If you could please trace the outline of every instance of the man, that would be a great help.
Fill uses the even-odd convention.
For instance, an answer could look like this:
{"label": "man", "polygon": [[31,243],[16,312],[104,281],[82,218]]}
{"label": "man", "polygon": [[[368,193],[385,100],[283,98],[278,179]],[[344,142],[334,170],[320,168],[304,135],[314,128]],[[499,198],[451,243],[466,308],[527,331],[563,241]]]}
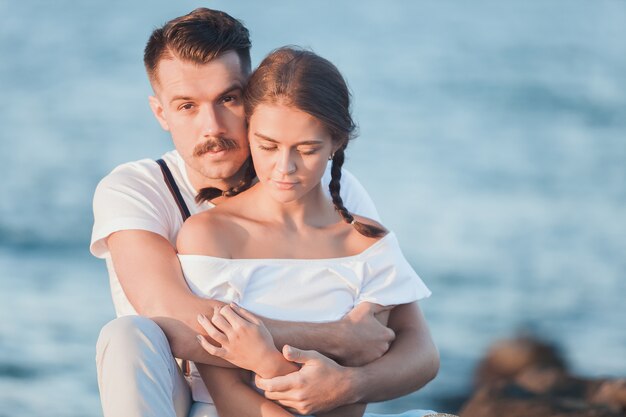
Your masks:
{"label": "man", "polygon": [[[91,247],[93,255],[106,259],[116,311],[119,318],[106,325],[99,338],[97,351],[98,379],[105,416],[163,416],[210,415],[212,411],[199,403],[191,404],[188,386],[172,356],[201,363],[229,366],[224,362],[207,354],[196,341],[195,335],[202,330],[195,320],[199,313],[210,315],[221,303],[193,295],[186,284],[177,259],[175,247],[176,236],[186,216],[213,207],[210,203],[197,204],[194,199],[199,189],[211,188],[224,191],[224,196],[232,194],[245,179],[249,155],[242,99],[242,92],[250,71],[249,33],[241,23],[224,13],[207,9],[198,9],[187,15],[173,20],[153,32],[146,47],[144,61],[155,95],[149,98],[152,111],[163,128],[170,132],[176,150],[163,155],[162,168],[155,161],[145,160],[121,165],[101,181],[94,196],[94,226]],[[393,331],[380,325],[375,318],[376,310],[355,309],[340,322],[324,324],[283,323],[264,319],[278,347],[288,344],[305,350],[293,349],[285,354],[287,359],[304,364],[299,372],[275,379],[257,381],[268,398],[302,414],[329,410],[345,404],[386,400],[415,390],[433,378],[438,369],[438,357],[416,303],[393,309],[388,322]],[[353,212],[377,218],[375,209],[366,193],[352,176],[345,172],[342,193],[347,207]],[[192,367],[189,379],[194,399],[206,399],[206,388]],[[357,367],[341,366],[326,357],[331,357],[343,364]]]}

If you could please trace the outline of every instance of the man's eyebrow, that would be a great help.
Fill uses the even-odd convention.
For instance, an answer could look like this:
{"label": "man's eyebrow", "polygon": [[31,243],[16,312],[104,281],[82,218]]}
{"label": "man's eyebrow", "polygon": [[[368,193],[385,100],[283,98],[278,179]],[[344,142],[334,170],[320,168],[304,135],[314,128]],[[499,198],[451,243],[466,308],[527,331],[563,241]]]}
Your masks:
{"label": "man's eyebrow", "polygon": [[174,96],[170,101],[170,103],[173,103],[177,101],[193,101],[194,99],[193,97],[187,96]]}
{"label": "man's eyebrow", "polygon": [[[305,141],[299,142],[296,144],[297,146],[302,145],[317,145],[322,144],[325,142],[322,140],[307,140]],[[279,144],[280,142],[267,136],[260,133],[255,132],[254,135],[262,139],[270,142]]]}
{"label": "man's eyebrow", "polygon": [[[238,90],[243,90],[243,86],[238,82],[234,82],[234,83],[230,85],[217,95],[217,97],[223,97],[223,96]],[[195,99],[194,97],[183,95],[178,95],[173,97],[170,101],[170,103],[173,103],[177,101],[194,101]]]}
{"label": "man's eyebrow", "polygon": [[223,91],[222,93],[218,94],[218,97],[222,97],[223,96],[238,90],[243,90],[243,86],[239,82],[235,82],[232,84]]}

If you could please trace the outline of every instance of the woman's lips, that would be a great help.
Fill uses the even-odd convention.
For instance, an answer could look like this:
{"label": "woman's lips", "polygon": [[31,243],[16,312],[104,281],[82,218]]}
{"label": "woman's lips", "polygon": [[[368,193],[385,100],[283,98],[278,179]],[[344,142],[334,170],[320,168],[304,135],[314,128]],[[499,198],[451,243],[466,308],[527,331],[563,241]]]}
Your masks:
{"label": "woman's lips", "polygon": [[298,182],[292,181],[286,181],[272,180],[272,181],[276,187],[277,188],[283,190],[288,190],[293,188],[296,186]]}

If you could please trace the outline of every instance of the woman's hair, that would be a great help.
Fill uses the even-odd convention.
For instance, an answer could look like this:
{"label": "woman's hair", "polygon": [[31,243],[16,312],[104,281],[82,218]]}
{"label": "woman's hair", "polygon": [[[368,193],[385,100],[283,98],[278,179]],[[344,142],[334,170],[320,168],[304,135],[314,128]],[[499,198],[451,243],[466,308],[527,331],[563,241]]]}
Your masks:
{"label": "woman's hair", "polygon": [[369,237],[378,237],[386,234],[382,228],[356,221],[354,217],[345,207],[340,194],[340,183],[346,148],[350,139],[355,136],[356,127],[350,112],[350,92],[344,79],[338,70],[332,63],[310,51],[292,47],[282,47],[269,54],[252,74],[244,94],[244,109],[248,121],[259,104],[279,104],[298,109],[316,118],[329,133],[334,145],[338,146],[332,157],[331,178],[329,186],[331,197],[336,210],[346,222],[352,224],[358,232]]}
{"label": "woman's hair", "polygon": [[220,196],[231,197],[243,192],[251,186],[256,177],[255,169],[250,155],[245,162],[246,168],[243,177],[238,184],[226,190],[222,190],[215,187],[206,187],[199,190],[195,198],[196,203],[200,203],[204,201],[210,201]]}

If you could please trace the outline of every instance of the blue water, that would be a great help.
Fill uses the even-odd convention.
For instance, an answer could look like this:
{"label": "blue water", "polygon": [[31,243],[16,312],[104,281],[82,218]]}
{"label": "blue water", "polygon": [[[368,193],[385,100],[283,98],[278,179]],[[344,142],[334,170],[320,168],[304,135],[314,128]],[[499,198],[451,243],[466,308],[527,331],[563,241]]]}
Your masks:
{"label": "blue water", "polygon": [[172,146],[151,115],[145,98],[151,93],[142,68],[142,48],[153,27],[205,3],[241,18],[252,31],[254,63],[273,48],[287,43],[308,46],[335,62],[347,78],[355,96],[354,112],[362,133],[349,150],[348,168],[358,175],[376,201],[386,226],[395,230],[410,261],[435,293],[422,304],[443,359],[439,377],[421,392],[393,402],[372,406],[374,410],[399,411],[409,407],[438,407],[442,398],[459,395],[469,388],[474,364],[490,343],[524,328],[559,344],[574,371],[589,376],[626,376],[626,279],[626,2],[614,0],[488,1],[320,1],[312,2],[154,1],[22,1],[0,0],[0,170],[0,416],[100,416],[93,358],[98,329],[113,316],[104,264],[88,255],[92,194],[97,181],[119,162],[157,156]]}

